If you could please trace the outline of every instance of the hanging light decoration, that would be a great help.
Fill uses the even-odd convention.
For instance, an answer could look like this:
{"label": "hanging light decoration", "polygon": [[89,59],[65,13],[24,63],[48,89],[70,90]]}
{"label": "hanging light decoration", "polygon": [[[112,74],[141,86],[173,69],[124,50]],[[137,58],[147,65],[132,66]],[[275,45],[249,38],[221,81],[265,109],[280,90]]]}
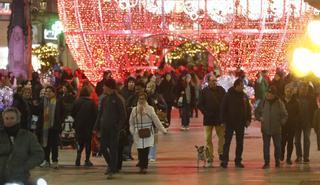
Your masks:
{"label": "hanging light decoration", "polygon": [[[125,57],[130,48],[133,48],[146,37],[156,37],[161,34],[168,38],[163,40],[177,45],[158,45],[156,50],[169,50],[178,46],[182,42],[170,42],[173,40],[183,38],[201,43],[215,41],[225,41],[229,51],[219,55],[219,65],[223,71],[229,71],[241,67],[248,72],[252,78],[258,70],[267,69],[274,73],[276,67],[285,65],[286,61],[285,48],[297,35],[301,35],[314,10],[301,0],[58,0],[58,10],[68,45],[75,60],[91,81],[97,81],[100,73],[105,70],[112,70],[116,78],[122,78],[125,71],[135,70],[130,65],[143,64],[147,62],[132,61]],[[163,58],[163,52],[152,53],[157,54],[159,59]],[[140,57],[134,57],[140,60]]]}

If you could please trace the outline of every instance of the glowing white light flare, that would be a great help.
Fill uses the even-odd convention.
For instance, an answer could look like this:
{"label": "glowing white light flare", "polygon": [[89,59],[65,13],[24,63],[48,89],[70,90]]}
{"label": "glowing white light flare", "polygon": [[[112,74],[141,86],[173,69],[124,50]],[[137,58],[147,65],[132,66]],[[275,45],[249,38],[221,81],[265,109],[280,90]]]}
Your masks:
{"label": "glowing white light flare", "polygon": [[46,181],[42,178],[39,178],[37,181],[37,185],[48,185]]}
{"label": "glowing white light flare", "polygon": [[319,36],[320,28],[320,21],[318,20],[314,21],[311,21],[308,25],[308,34],[314,44],[320,45],[320,34]]}

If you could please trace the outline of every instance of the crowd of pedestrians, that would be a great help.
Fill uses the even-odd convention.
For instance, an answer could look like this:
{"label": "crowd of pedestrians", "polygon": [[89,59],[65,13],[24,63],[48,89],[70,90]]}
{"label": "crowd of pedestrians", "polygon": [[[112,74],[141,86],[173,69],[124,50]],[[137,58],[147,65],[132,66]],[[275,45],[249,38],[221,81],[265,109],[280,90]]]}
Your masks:
{"label": "crowd of pedestrians", "polygon": [[[171,122],[171,114],[173,107],[178,108],[181,122],[181,131],[187,132],[190,128],[190,118],[199,115],[198,108],[203,115],[203,119],[205,142],[208,149],[208,167],[213,167],[214,151],[211,132],[216,131],[218,138],[217,157],[221,167],[227,168],[229,161],[229,150],[234,132],[236,137],[235,166],[239,168],[244,168],[242,161],[245,128],[255,119],[261,122],[261,127],[263,146],[264,169],[270,168],[270,142],[272,138],[275,149],[275,167],[281,167],[281,161],[286,160],[287,165],[292,165],[292,155],[295,146],[296,157],[295,163],[309,162],[310,140],[311,128],[316,130],[318,141],[318,147],[320,151],[320,105],[318,95],[318,84],[314,83],[305,79],[294,79],[289,73],[286,77],[282,71],[277,71],[273,80],[269,79],[267,71],[262,71],[258,74],[255,82],[249,82],[243,71],[232,82],[232,86],[228,88],[223,84],[219,84],[219,75],[211,73],[206,74],[202,83],[197,75],[186,71],[180,75],[170,72],[163,75],[153,74],[146,72],[128,77],[121,82],[114,81],[111,71],[104,71],[102,80],[93,85],[84,76],[79,70],[73,75],[61,73],[50,83],[44,83],[38,73],[33,73],[31,81],[24,81],[17,79],[10,74],[1,74],[0,79],[0,110],[2,114],[0,137],[1,141],[0,156],[0,176],[3,182],[17,180],[27,183],[29,176],[29,170],[38,165],[44,168],[59,168],[59,149],[68,138],[63,138],[61,133],[74,131],[74,145],[76,152],[75,166],[85,165],[89,167],[94,165],[90,160],[92,152],[103,157],[107,163],[106,175],[110,180],[121,170],[123,161],[133,160],[132,151],[133,144],[137,148],[139,173],[147,173],[148,163],[156,161],[159,131],[167,135]],[[26,171],[7,170],[6,165],[14,168],[13,159],[8,160],[15,151],[19,153],[17,161],[26,166]],[[255,99],[251,98],[244,90],[245,86],[253,86],[255,93]],[[11,145],[18,145],[19,151],[11,150]],[[99,147],[92,146],[97,137],[99,141]],[[82,164],[82,153],[85,149],[85,160]],[[24,142],[19,141],[29,141],[28,147]],[[303,145],[300,143],[303,135]]]}

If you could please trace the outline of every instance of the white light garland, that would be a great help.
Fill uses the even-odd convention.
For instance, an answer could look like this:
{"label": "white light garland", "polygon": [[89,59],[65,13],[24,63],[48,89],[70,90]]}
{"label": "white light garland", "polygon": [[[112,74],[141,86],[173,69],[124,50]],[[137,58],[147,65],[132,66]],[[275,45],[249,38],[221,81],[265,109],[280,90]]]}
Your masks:
{"label": "white light garland", "polygon": [[[186,14],[194,21],[204,17],[206,13],[212,20],[213,20],[221,24],[231,22],[233,13],[236,11],[241,15],[246,17],[251,20],[258,20],[263,18],[268,15],[273,16],[276,20],[282,18],[284,14],[291,13],[296,17],[303,15],[308,7],[302,0],[287,0],[285,4],[283,0],[239,0],[239,6],[235,8],[236,1],[232,0],[113,0],[118,3],[120,9],[124,11],[128,11],[138,5],[142,5],[148,12],[159,15],[163,14],[176,13],[180,13],[184,12]],[[162,4],[164,5],[162,10]]]}

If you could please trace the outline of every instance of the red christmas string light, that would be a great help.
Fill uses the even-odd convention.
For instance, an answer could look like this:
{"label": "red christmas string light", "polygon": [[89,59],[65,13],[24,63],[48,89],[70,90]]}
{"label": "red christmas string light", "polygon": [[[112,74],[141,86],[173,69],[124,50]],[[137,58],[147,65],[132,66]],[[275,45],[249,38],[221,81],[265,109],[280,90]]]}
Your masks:
{"label": "red christmas string light", "polygon": [[[256,72],[263,69],[269,70],[273,73],[277,67],[286,68],[286,60],[285,49],[297,35],[302,34],[306,24],[313,13],[313,9],[309,7],[301,0],[229,0],[219,5],[219,0],[115,0],[58,0],[58,7],[60,19],[63,23],[67,43],[77,64],[92,82],[99,80],[101,72],[105,70],[112,70],[116,78],[122,78],[126,72],[132,72],[139,68],[152,69],[157,62],[148,62],[149,54],[159,54],[156,58],[161,59],[163,52],[150,52],[151,50],[168,49],[168,42],[173,47],[180,45],[185,40],[201,43],[217,41],[222,41],[226,43],[229,50],[222,53],[217,60],[222,70],[227,72],[240,67],[247,71],[250,77],[254,77]],[[134,49],[140,47],[139,51],[143,57],[130,58]],[[156,44],[155,48],[151,48],[147,42],[163,43],[163,37],[167,37],[167,43],[161,44]],[[170,39],[176,39],[173,43]],[[162,38],[160,42],[158,38]]]}

